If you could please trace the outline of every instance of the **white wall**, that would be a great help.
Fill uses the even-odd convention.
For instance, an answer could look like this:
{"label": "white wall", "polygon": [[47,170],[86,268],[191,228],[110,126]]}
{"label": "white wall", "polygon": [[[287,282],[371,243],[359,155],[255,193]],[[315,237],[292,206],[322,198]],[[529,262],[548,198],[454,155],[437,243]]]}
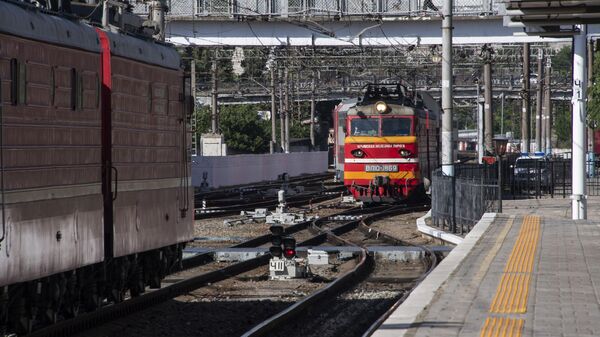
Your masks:
{"label": "white wall", "polygon": [[235,155],[220,157],[201,157],[203,156],[192,157],[192,182],[194,186],[201,186],[203,171],[208,173],[207,182],[211,188],[236,185],[245,184],[277,179],[277,176],[285,172],[292,176],[296,176],[304,174],[313,174],[326,172],[328,167],[328,153],[324,151],[317,152],[305,152],[250,155]]}

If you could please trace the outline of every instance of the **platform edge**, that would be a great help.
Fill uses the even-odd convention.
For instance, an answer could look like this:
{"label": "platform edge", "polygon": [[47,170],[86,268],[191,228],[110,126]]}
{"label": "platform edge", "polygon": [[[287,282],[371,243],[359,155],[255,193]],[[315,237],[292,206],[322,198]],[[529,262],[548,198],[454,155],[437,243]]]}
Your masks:
{"label": "platform edge", "polygon": [[426,307],[429,306],[436,293],[458,267],[487,230],[496,217],[497,213],[485,213],[480,220],[466,236],[436,268],[414,289],[405,302],[401,304],[398,308],[380,327],[372,336],[377,337],[402,337],[406,334]]}
{"label": "platform edge", "polygon": [[464,239],[462,237],[431,227],[426,224],[426,219],[431,217],[431,209],[428,213],[421,217],[416,220],[417,226],[418,231],[428,236],[433,237],[452,244],[457,245],[461,243]]}

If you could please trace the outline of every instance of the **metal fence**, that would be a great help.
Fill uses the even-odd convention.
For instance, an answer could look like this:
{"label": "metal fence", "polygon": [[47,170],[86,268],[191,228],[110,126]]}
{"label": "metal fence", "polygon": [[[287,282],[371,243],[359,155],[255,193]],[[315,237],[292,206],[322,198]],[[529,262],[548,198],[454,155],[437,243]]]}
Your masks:
{"label": "metal fence", "polygon": [[[433,16],[438,15],[443,6],[443,0],[169,0],[169,6],[170,10],[166,17],[199,16],[209,16],[234,18],[244,16],[299,17],[307,16],[311,17],[318,16],[367,16],[371,15],[384,16]],[[500,0],[455,0],[453,15],[476,16],[497,15]],[[139,4],[134,7],[134,12],[141,14],[148,14],[148,5]]]}
{"label": "metal fence", "polygon": [[[523,163],[516,162],[505,164],[506,170],[503,169],[503,194],[505,199],[510,198],[514,199],[554,197],[567,198],[572,194],[572,164],[571,159],[556,158],[544,161],[532,161]],[[592,161],[587,161],[586,167],[587,181],[587,195],[592,196],[600,196],[600,161],[596,160]]]}
{"label": "metal fence", "polygon": [[[464,164],[455,166],[455,177],[444,176],[440,169],[435,171],[432,178],[432,217],[433,225],[452,232],[461,234],[469,231],[485,212],[497,212],[499,208],[498,195],[502,193],[502,199],[557,198],[568,198],[572,192],[572,163],[570,158],[563,158],[520,160],[510,156],[503,158],[499,169],[497,162],[490,165]],[[600,196],[600,160],[587,161],[586,167],[588,196]],[[503,187],[499,189],[499,181]],[[498,179],[500,174],[502,179]]]}
{"label": "metal fence", "polygon": [[468,232],[477,223],[485,212],[496,212],[498,208],[498,183],[497,174],[483,165],[456,165],[455,170],[455,177],[445,176],[440,169],[435,171],[432,178],[432,217],[433,225],[452,232],[462,234]]}

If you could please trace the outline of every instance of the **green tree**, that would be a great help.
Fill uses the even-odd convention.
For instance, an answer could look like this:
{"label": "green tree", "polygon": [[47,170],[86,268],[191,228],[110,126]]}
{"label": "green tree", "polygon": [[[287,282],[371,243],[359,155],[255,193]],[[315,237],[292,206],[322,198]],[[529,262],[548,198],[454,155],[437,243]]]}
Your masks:
{"label": "green tree", "polygon": [[[269,143],[271,135],[270,129],[271,125],[270,121],[262,120],[257,113],[260,110],[266,110],[264,106],[256,105],[231,105],[227,106],[220,106],[219,122],[222,133],[229,148],[236,151],[246,153],[266,153],[269,149]],[[210,130],[211,118],[211,111],[208,106],[197,111],[197,129],[199,133],[205,133]]]}
{"label": "green tree", "polygon": [[[199,83],[203,83],[209,85],[212,77],[211,70],[212,63],[215,57],[215,50],[211,49],[203,48],[186,47],[188,48],[178,49],[183,58],[190,58],[196,60],[196,68],[197,80]],[[218,60],[219,81],[223,82],[232,81],[235,77],[233,73],[233,66],[230,59],[220,58]]]}
{"label": "green tree", "polygon": [[571,115],[570,102],[566,101],[554,103],[554,119],[553,123],[557,139],[557,147],[562,148],[571,148],[571,139],[572,135],[571,130]]}
{"label": "green tree", "polygon": [[[556,135],[557,147],[570,147],[571,139],[571,115],[570,104],[567,102],[554,102],[553,128]],[[572,51],[571,46],[565,46],[552,57],[552,73],[554,79],[563,79],[572,77]]]}
{"label": "green tree", "polygon": [[596,52],[594,55],[593,72],[593,76],[591,80],[592,84],[588,89],[588,103],[587,107],[588,117],[588,124],[590,128],[595,129],[600,127],[600,52]]}

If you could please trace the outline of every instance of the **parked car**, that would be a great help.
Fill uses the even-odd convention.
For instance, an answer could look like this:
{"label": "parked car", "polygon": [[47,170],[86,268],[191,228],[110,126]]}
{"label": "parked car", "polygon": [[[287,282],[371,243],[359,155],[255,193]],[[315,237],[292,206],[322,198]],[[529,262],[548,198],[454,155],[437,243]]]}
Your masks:
{"label": "parked car", "polygon": [[513,172],[514,176],[513,181],[517,189],[524,190],[537,190],[538,185],[540,189],[549,190],[552,183],[550,161],[545,155],[525,155],[518,158],[517,159],[513,167]]}

